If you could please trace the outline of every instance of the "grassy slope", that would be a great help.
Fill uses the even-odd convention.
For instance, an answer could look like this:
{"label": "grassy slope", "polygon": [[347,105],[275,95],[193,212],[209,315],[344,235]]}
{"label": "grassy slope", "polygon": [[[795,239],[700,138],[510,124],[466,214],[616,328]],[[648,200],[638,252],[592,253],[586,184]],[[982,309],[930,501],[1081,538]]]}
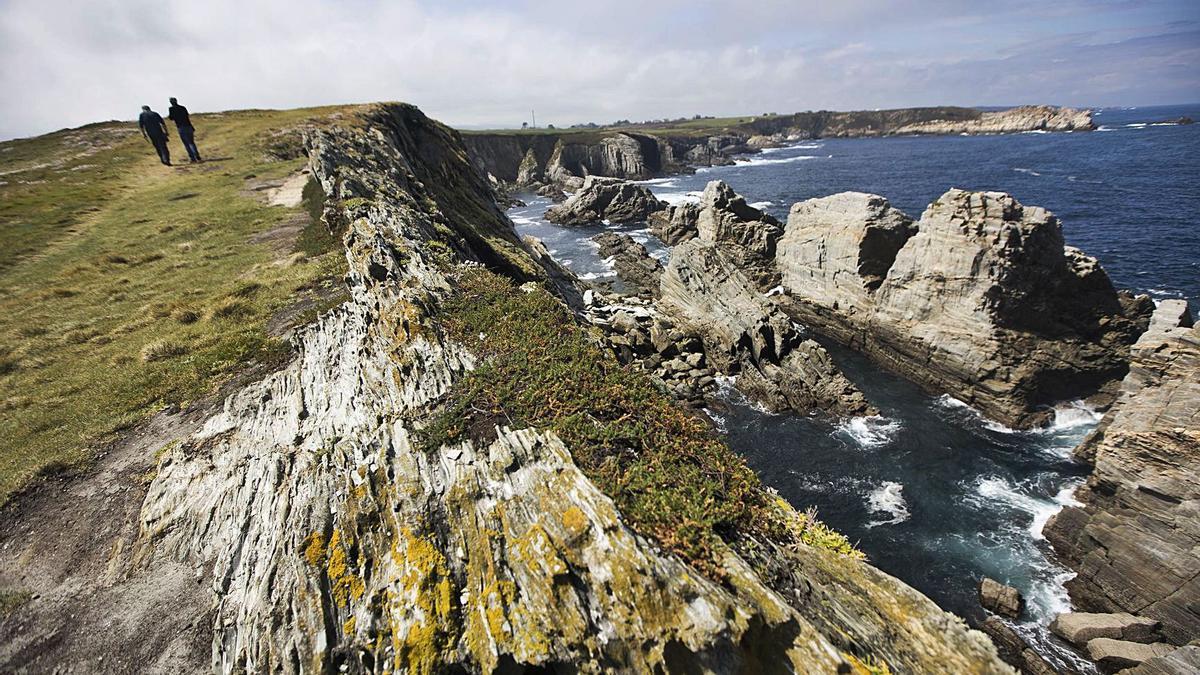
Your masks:
{"label": "grassy slope", "polygon": [[[304,166],[296,132],[280,133],[333,110],[255,111],[195,116],[200,149],[210,162],[164,168],[131,123],[106,123],[0,144],[0,439],[0,504],[41,470],[82,465],[105,439],[163,406],[196,400],[248,365],[286,357],[287,347],[267,334],[266,323],[278,310],[337,286],[345,261],[334,240],[311,223],[295,244],[290,240],[254,243],[251,238],[296,218],[303,209],[268,206],[246,189],[249,180],[281,179]],[[173,136],[173,156],[187,156]]]}

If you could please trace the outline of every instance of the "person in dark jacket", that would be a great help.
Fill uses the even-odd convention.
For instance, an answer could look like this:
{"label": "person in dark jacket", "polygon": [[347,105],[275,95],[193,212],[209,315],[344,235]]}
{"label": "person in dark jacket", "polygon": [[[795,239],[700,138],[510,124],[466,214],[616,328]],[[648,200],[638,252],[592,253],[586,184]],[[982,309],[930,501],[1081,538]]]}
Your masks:
{"label": "person in dark jacket", "polygon": [[194,141],[194,129],[190,121],[188,110],[184,106],[179,105],[176,98],[171,97],[168,118],[175,123],[180,139],[188,153],[191,162],[200,162],[201,158]]}
{"label": "person in dark jacket", "polygon": [[153,144],[162,163],[167,166],[171,166],[168,144],[168,135],[164,120],[147,105],[143,105],[139,120],[139,127],[144,137]]}

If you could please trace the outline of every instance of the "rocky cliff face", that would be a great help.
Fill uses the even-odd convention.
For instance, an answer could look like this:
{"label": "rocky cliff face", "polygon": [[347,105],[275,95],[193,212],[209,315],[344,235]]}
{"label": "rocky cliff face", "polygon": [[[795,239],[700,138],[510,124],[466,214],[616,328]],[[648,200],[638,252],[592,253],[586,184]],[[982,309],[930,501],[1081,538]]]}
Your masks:
{"label": "rocky cliff face", "polygon": [[[327,218],[345,220],[351,300],[297,335],[299,355],[288,367],[227,399],[223,410],[163,457],[142,509],[138,556],[148,575],[167,561],[183,561],[212,590],[212,669],[221,672],[523,672],[537,668],[555,672],[855,672],[886,664],[896,672],[1009,673],[987,640],[905,585],[857,560],[785,535],[804,520],[777,498],[766,506],[785,529],[745,546],[733,531],[700,569],[629,525],[628,515],[580,469],[575,452],[553,431],[494,417],[453,442],[428,442],[430,415],[442,409],[447,392],[491,358],[452,337],[444,305],[458,282],[482,264],[513,282],[546,278],[548,263],[519,243],[453,134],[409,106],[385,106],[361,123],[312,129],[307,137],[312,171],[326,192]],[[781,352],[788,340],[756,319],[757,350]]]}
{"label": "rocky cliff face", "polygon": [[1193,327],[1185,301],[1166,300],[1160,305],[1149,328],[1133,347],[1130,371],[1122,382],[1119,397],[1095,430],[1076,451],[1078,455],[1095,463],[1091,477],[1075,497],[1084,505],[1066,508],[1048,523],[1044,533],[1057,552],[1079,574],[1067,584],[1073,600],[1081,607],[1098,611],[1124,611],[1159,620],[1164,638],[1180,646],[1200,635],[1200,482],[1200,328]]}
{"label": "rocky cliff face", "polygon": [[797,140],[827,137],[866,137],[914,134],[991,134],[1033,131],[1085,131],[1094,129],[1090,111],[1050,106],[1026,106],[1000,111],[983,111],[971,108],[941,107],[845,112],[823,111],[756,117],[728,128],[717,127],[698,133],[680,133],[678,129],[639,126],[636,130],[554,133],[478,133],[465,135],[463,140],[477,169],[501,182],[527,188],[549,183],[576,189],[584,177],[594,175],[637,180],[698,167],[732,164],[734,156]]}
{"label": "rocky cliff face", "polygon": [[1039,207],[1024,207],[1009,195],[951,190],[934,202],[916,223],[893,208],[881,197],[854,192],[798,203],[792,209],[776,256],[793,314],[819,332],[864,351],[889,368],[937,391],[948,392],[1010,426],[1027,427],[1044,420],[1053,402],[1090,396],[1125,375],[1128,347],[1144,327],[1149,299],[1136,300],[1116,292],[1095,260],[1064,246],[1058,219]]}

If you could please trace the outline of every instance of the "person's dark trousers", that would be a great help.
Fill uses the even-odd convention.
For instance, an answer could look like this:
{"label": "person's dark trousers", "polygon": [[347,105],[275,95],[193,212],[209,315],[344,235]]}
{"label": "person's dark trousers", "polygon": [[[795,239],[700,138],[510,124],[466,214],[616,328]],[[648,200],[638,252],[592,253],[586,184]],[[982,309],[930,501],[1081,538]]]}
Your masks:
{"label": "person's dark trousers", "polygon": [[194,128],[190,126],[181,126],[177,128],[178,134],[188,154],[191,161],[195,162],[202,161],[194,141]]}
{"label": "person's dark trousers", "polygon": [[150,139],[154,146],[162,163],[165,165],[170,165],[169,147],[166,137],[160,136],[151,136]]}

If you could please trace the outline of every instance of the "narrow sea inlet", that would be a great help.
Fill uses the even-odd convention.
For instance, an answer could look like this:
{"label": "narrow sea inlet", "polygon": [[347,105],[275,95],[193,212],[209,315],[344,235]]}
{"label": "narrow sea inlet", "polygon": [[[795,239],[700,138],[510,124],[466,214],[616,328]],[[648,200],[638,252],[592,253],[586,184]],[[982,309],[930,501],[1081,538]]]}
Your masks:
{"label": "narrow sea inlet", "polygon": [[[1088,472],[1069,455],[1101,416],[1082,402],[1062,402],[1049,428],[1018,432],[989,421],[958,400],[929,393],[881,369],[859,354],[827,344],[838,365],[880,411],[878,416],[835,420],[767,413],[748,404],[731,389],[706,411],[765,481],[800,509],[815,505],[821,518],[857,542],[876,566],[916,587],[947,609],[972,620],[983,617],[975,592],[980,578],[987,576],[1019,588],[1029,607],[1020,629],[1051,660],[1070,660],[1076,669],[1091,668],[1049,638],[1044,626],[1071,606],[1062,585],[1072,574],[1059,564],[1041,531],[1047,520],[1067,503]],[[1200,193],[1193,157],[1200,148],[1200,134],[1195,126],[1153,126],[1146,121],[1197,114],[1194,109],[1175,108],[1102,110],[1095,119],[1105,133],[1046,134],[970,137],[916,137],[806,141],[745,158],[734,165],[644,182],[668,203],[697,199],[708,180],[722,179],[750,202],[784,221],[793,202],[849,190],[879,193],[913,217],[949,187],[1009,192],[1027,205],[1043,206],[1061,218],[1067,243],[1099,258],[1116,286],[1162,298],[1181,297],[1200,301],[1200,273],[1194,252],[1200,249],[1200,234],[1186,225]],[[606,228],[558,227],[541,218],[550,201],[522,194],[528,205],[509,211],[520,233],[540,238],[554,256],[585,280],[614,281],[611,262],[600,258],[590,238]],[[627,233],[664,261],[670,251],[640,225],[609,227]]]}

